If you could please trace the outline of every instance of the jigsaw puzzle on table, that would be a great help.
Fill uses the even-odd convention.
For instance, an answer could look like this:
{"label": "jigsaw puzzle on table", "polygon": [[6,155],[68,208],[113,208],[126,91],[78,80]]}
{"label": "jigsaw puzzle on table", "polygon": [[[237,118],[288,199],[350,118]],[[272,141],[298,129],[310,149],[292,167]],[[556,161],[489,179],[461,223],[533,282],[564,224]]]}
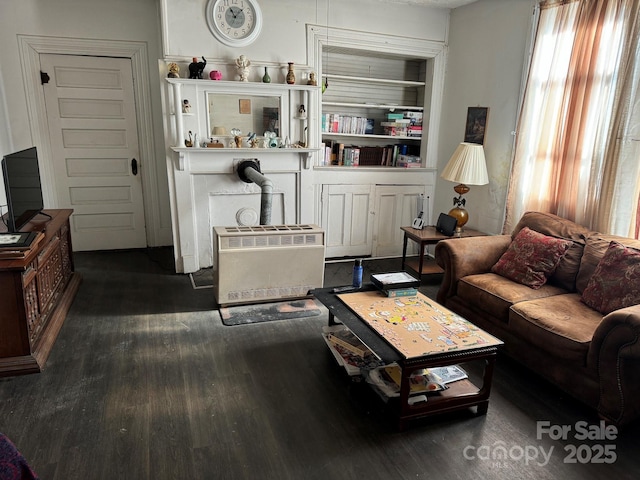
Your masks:
{"label": "jigsaw puzzle on table", "polygon": [[406,358],[413,358],[445,352],[459,351],[474,348],[501,345],[501,341],[480,329],[465,319],[419,293],[415,296],[390,298],[376,291],[350,293],[337,296],[355,313],[382,336]]}

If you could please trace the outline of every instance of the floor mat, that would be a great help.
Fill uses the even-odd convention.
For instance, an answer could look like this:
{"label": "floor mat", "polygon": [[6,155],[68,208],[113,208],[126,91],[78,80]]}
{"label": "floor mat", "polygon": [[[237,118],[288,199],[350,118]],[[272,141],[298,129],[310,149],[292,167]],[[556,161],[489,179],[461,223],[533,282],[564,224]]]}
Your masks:
{"label": "floor mat", "polygon": [[220,308],[219,311],[223,324],[229,326],[242,325],[266,322],[270,321],[312,317],[320,315],[321,311],[313,299],[304,299],[281,302]]}

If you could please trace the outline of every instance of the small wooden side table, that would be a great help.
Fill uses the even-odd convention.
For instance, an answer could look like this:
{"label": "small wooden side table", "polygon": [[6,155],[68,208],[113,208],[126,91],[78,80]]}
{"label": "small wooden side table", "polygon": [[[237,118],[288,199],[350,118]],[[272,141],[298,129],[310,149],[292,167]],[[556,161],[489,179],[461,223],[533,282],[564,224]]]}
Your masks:
{"label": "small wooden side table", "polygon": [[[416,229],[412,227],[406,226],[400,228],[404,233],[402,265],[402,271],[407,267],[419,274],[420,277],[425,274],[433,274],[444,272],[431,258],[426,263],[424,257],[424,250],[427,245],[433,245],[444,239],[472,237],[479,236],[485,236],[486,233],[471,229],[466,228],[460,233],[456,233],[452,236],[445,235],[437,231],[435,227],[431,226],[424,227],[423,229]],[[412,258],[407,260],[406,256],[408,240],[416,242],[419,246],[419,258]]]}

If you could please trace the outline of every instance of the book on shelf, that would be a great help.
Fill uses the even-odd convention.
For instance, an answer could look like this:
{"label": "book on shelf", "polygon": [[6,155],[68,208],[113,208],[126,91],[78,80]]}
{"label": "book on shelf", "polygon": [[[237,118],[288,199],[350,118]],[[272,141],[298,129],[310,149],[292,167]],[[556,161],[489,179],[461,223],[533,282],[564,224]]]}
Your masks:
{"label": "book on shelf", "polygon": [[389,273],[383,273],[371,274],[370,281],[378,288],[383,291],[410,288],[420,288],[420,281],[406,272],[391,272]]}
{"label": "book on shelf", "polygon": [[336,113],[323,113],[321,119],[321,124],[322,132],[326,133],[351,134],[360,135],[373,134],[374,123],[374,119],[358,116],[348,115]]}
{"label": "book on shelf", "polygon": [[372,354],[368,347],[355,335],[351,331],[346,328],[340,330],[336,330],[327,334],[327,337],[330,342],[343,348],[356,355],[363,358]]}
{"label": "book on shelf", "polygon": [[408,158],[413,162],[418,164],[410,166],[422,166],[420,156],[408,154],[403,156],[400,152],[404,152],[419,153],[419,146],[404,143],[384,146],[350,145],[337,141],[327,139],[324,145],[323,165],[364,166],[385,166],[389,167],[398,166],[408,166],[403,163],[399,165],[397,163],[399,159]]}
{"label": "book on shelf", "polygon": [[400,297],[414,296],[418,294],[418,289],[413,287],[407,288],[400,288],[396,289],[382,290],[386,295],[386,296],[391,298]]}

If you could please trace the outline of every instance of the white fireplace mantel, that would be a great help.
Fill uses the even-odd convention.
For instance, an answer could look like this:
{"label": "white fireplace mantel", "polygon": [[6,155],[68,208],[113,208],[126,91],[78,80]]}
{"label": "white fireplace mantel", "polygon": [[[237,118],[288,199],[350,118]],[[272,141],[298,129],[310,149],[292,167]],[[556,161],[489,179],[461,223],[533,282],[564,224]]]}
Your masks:
{"label": "white fireplace mantel", "polygon": [[[317,116],[313,111],[318,102],[319,86],[202,80],[177,78],[167,78],[163,90],[163,102],[167,151],[167,167],[176,272],[190,273],[213,265],[213,226],[251,225],[259,223],[261,190],[256,184],[243,182],[235,171],[242,160],[254,159],[259,162],[261,172],[273,182],[272,223],[292,224],[310,221],[313,214],[312,175],[313,155],[319,151]],[[292,145],[288,148],[265,148],[262,139],[257,148],[229,148],[235,143],[231,131],[239,120],[253,116],[253,126],[262,122],[262,110],[253,109],[262,97],[277,99],[278,107],[279,144]],[[211,139],[223,143],[224,148],[204,148],[201,143]],[[215,101],[226,105],[222,114],[210,115],[210,109],[215,112]],[[221,137],[214,134],[216,125],[224,126],[227,134]],[[195,144],[192,148],[183,146],[190,131]],[[240,133],[242,146],[247,144],[247,130]],[[190,106],[187,112],[183,108],[183,99],[188,99]],[[300,116],[300,105],[305,105],[306,113]],[[264,133],[255,126],[254,130],[260,138]],[[240,103],[250,104],[249,114]]]}
{"label": "white fireplace mantel", "polygon": [[260,208],[261,190],[257,185],[243,182],[237,174],[237,165],[248,158],[259,161],[261,172],[274,183],[272,220],[273,224],[293,224],[302,222],[302,191],[312,189],[309,178],[311,170],[306,167],[312,149],[216,149],[172,148],[168,160],[169,186],[172,214],[172,222],[176,271],[180,273],[191,273],[203,268],[211,267],[213,263],[212,230],[214,226],[249,225],[258,223]]}

